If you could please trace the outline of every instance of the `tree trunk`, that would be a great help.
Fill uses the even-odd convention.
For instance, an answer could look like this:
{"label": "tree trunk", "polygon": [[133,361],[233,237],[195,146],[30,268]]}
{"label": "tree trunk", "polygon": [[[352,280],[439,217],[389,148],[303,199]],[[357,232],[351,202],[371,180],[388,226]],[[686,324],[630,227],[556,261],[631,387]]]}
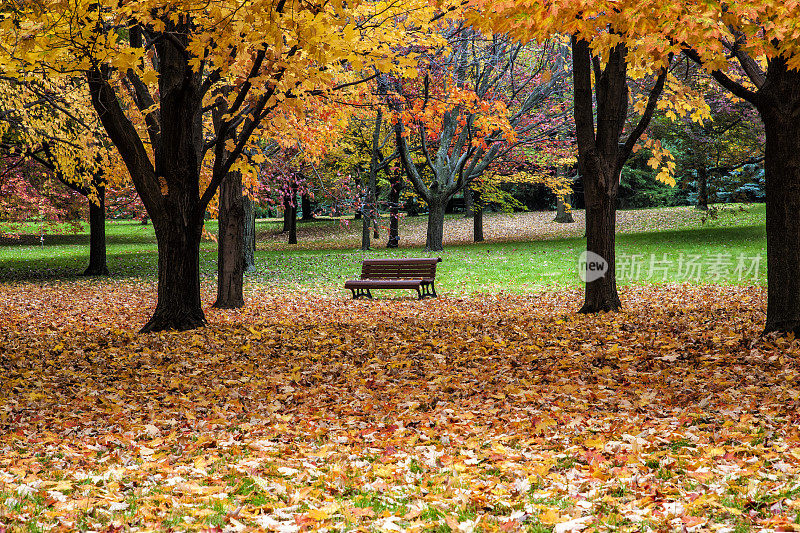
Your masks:
{"label": "tree trunk", "polygon": [[307,194],[302,194],[301,199],[302,217],[302,221],[309,221],[313,220],[312,207],[310,196]]}
{"label": "tree trunk", "polygon": [[284,208],[283,221],[283,228],[282,232],[286,232],[290,231],[291,221],[291,210],[293,203],[291,200],[291,196],[288,194],[284,196],[284,200],[283,204]]}
{"label": "tree trunk", "polygon": [[759,110],[765,126],[766,141],[765,148],[766,203],[767,261],[768,298],[765,332],[791,332],[800,336],[800,123],[794,110],[800,108],[800,72],[784,70],[779,78],[771,80],[769,76],[762,89],[772,93],[774,105],[760,106]]}
{"label": "tree trunk", "polygon": [[105,215],[105,187],[97,186],[97,195],[98,205],[89,200],[89,214],[90,236],[89,259],[89,265],[83,273],[86,276],[105,276],[109,274],[107,265],[106,252]]}
{"label": "tree trunk", "polygon": [[708,202],[707,179],[707,169],[704,164],[697,169],[698,173],[698,199],[696,208],[700,210],[708,210]]}
{"label": "tree trunk", "polygon": [[445,213],[445,209],[448,199],[445,195],[431,193],[428,202],[428,211],[426,243],[425,251],[443,251],[443,232]]}
{"label": "tree trunk", "polygon": [[297,244],[297,205],[296,198],[293,198],[292,204],[289,208],[289,230],[288,244]]}
{"label": "tree trunk", "polygon": [[557,195],[557,214],[554,221],[558,223],[573,223],[574,221],[571,212],[567,212],[565,203],[570,200],[564,196],[566,195]]}
{"label": "tree trunk", "polygon": [[[473,232],[474,242],[484,242],[483,227],[483,206],[480,192],[476,190],[477,191],[471,191],[470,197],[473,201],[471,202],[473,215]],[[468,186],[464,191],[470,190]]]}
{"label": "tree trunk", "polygon": [[240,172],[230,172],[221,183],[219,194],[219,210],[217,299],[213,307],[225,309],[239,308],[244,307],[243,286],[245,246],[244,235],[245,214],[242,190],[242,180]]}
{"label": "tree trunk", "polygon": [[402,185],[400,176],[392,172],[391,177],[388,201],[390,218],[389,221],[389,236],[387,244],[387,248],[397,248],[399,241],[399,205],[400,193]]}
{"label": "tree trunk", "polygon": [[607,264],[607,272],[601,277],[593,281],[586,281],[584,306],[578,312],[583,313],[592,313],[602,311],[615,311],[621,309],[621,303],[617,292],[615,270],[615,233],[616,211],[619,176],[612,175],[604,176],[602,182],[608,183],[614,180],[617,185],[612,185],[608,187],[599,187],[597,177],[585,175],[586,225],[587,251],[595,253],[604,259]]}
{"label": "tree trunk", "polygon": [[[572,36],[574,95],[574,112],[579,153],[578,160],[579,171],[583,179],[586,210],[587,268],[584,303],[579,312],[584,313],[618,310],[621,306],[616,286],[615,267],[615,221],[621,170],[633,143],[643,131],[653,112],[657,98],[663,87],[666,70],[662,72],[650,96],[645,113],[624,144],[619,142],[627,116],[628,100],[626,50],[622,44],[614,48],[604,69],[599,71],[593,87],[591,82],[592,60],[589,43]],[[605,261],[606,271],[597,279],[590,279],[588,265],[596,262],[590,255],[595,254]],[[594,127],[592,89],[595,94],[597,131]]]}
{"label": "tree trunk", "polygon": [[152,317],[140,332],[153,332],[165,330],[175,330],[184,331],[203,326],[206,322],[201,305],[199,275],[199,252],[202,230],[202,221],[192,224],[186,224],[181,212],[177,209],[163,214],[159,221],[153,220],[158,246],[158,302]]}
{"label": "tree trunk", "polygon": [[249,196],[244,196],[243,201],[244,215],[243,219],[244,223],[243,232],[244,232],[243,239],[244,243],[243,245],[244,267],[245,272],[255,271],[255,265],[254,256],[256,240],[255,231],[255,212],[253,199]]}
{"label": "tree trunk", "polygon": [[370,250],[370,233],[372,221],[369,215],[369,210],[365,203],[362,209],[363,214],[362,217],[362,229],[361,250]]}
{"label": "tree trunk", "polygon": [[474,201],[474,194],[470,186],[465,186],[463,190],[464,198],[464,218],[469,218],[473,217]]}

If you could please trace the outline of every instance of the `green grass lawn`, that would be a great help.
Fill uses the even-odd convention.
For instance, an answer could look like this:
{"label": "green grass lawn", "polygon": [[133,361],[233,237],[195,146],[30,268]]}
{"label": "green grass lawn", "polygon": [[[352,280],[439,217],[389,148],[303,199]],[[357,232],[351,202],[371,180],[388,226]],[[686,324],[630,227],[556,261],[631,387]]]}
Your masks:
{"label": "green grass lawn", "polygon": [[[618,218],[617,269],[620,286],[630,282],[700,282],[764,284],[766,273],[764,206],[760,205],[724,207],[715,218],[702,221],[704,215],[690,208],[669,208],[620,212]],[[440,292],[515,291],[578,285],[577,257],[584,248],[583,212],[577,211],[575,224],[557,224],[551,221],[553,213],[487,214],[485,221],[486,243],[470,244],[469,221],[455,215],[447,217],[445,243],[438,285]],[[278,220],[258,221],[257,270],[247,275],[249,282],[258,284],[278,282],[294,284],[307,289],[340,290],[344,280],[357,276],[361,259],[368,257],[423,256],[425,217],[401,218],[401,249],[387,250],[383,236],[368,253],[359,250],[360,221],[327,219],[298,224],[300,245],[287,245]],[[88,262],[88,230],[75,233],[46,234],[43,246],[38,243],[38,228],[31,224],[31,236],[17,241],[8,239],[0,240],[0,281],[72,278],[79,274]],[[115,278],[151,278],[156,275],[157,249],[152,226],[130,221],[107,222],[108,265]],[[206,279],[216,276],[216,242],[205,240],[201,249],[201,271]],[[211,234],[217,231],[213,221],[206,227]]]}

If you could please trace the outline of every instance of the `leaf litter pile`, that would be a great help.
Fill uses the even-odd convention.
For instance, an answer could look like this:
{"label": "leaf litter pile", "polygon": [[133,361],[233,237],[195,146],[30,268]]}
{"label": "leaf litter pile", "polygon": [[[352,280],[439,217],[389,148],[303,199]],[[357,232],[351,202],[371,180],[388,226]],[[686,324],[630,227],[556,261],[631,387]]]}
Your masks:
{"label": "leaf litter pile", "polygon": [[193,332],[136,335],[153,306],[153,286],[123,282],[0,286],[0,524],[5,531],[559,531],[800,531],[800,435],[798,431],[798,340],[758,336],[764,320],[765,292],[760,288],[676,285],[631,287],[623,291],[624,312],[592,316],[576,315],[579,291],[525,295],[491,294],[426,300],[391,298],[355,302],[340,296],[255,291],[242,312],[207,310],[210,326]]}

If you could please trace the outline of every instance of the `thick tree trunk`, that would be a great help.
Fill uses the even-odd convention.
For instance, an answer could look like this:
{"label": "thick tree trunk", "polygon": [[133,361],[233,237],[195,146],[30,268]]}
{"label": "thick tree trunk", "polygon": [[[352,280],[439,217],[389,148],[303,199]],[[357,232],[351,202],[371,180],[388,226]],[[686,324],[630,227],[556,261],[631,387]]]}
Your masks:
{"label": "thick tree trunk", "polygon": [[188,330],[203,326],[206,322],[200,299],[199,266],[199,251],[202,229],[202,221],[186,225],[180,211],[165,213],[160,221],[153,220],[158,244],[158,302],[153,315],[140,332],[152,332],[166,330]]}
{"label": "thick tree trunk", "polygon": [[255,229],[255,212],[253,199],[249,196],[244,196],[243,201],[244,215],[243,220],[244,224],[243,229],[243,242],[244,268],[245,272],[255,271],[255,263],[254,256],[256,240]]}
{"label": "thick tree trunk", "polygon": [[101,186],[97,186],[97,195],[98,205],[89,200],[89,214],[90,236],[89,259],[89,265],[83,273],[86,276],[105,276],[110,273],[107,266],[106,251],[105,216],[105,188]]}
{"label": "thick tree trunk", "polygon": [[312,207],[310,196],[307,194],[303,194],[301,197],[302,221],[309,221],[313,220]]}
{"label": "thick tree trunk", "polygon": [[428,214],[427,227],[426,244],[425,249],[428,251],[443,251],[443,235],[444,227],[445,209],[448,199],[445,195],[431,193],[428,203]]}
{"label": "thick tree trunk", "polygon": [[[637,124],[630,130],[627,140],[621,141],[627,118],[628,100],[626,49],[622,44],[612,49],[605,67],[600,69],[600,59],[592,58],[590,43],[572,36],[574,98],[574,113],[579,154],[578,161],[580,175],[583,180],[586,209],[587,269],[584,304],[578,312],[585,313],[618,310],[621,306],[616,285],[615,258],[615,224],[621,170],[635,143],[649,123],[664,85],[668,70],[662,69],[648,97],[647,105]],[[598,270],[601,262],[594,254],[604,261],[605,273]],[[592,84],[592,70],[596,73]]]}
{"label": "thick tree trunk", "polygon": [[[483,225],[483,206],[481,196],[479,191],[472,191],[470,196],[473,200],[472,204],[473,218],[473,232],[474,242],[484,242]],[[465,191],[469,189],[468,186]]]}
{"label": "thick tree trunk", "polygon": [[243,286],[245,246],[244,235],[245,213],[241,174],[237,172],[230,172],[220,184],[219,201],[219,211],[217,299],[213,307],[227,309],[239,308],[244,307]]}
{"label": "thick tree trunk", "polygon": [[[615,231],[617,196],[618,187],[613,185],[607,187],[598,187],[597,179],[585,174],[586,225],[587,251],[595,253],[604,259],[607,264],[607,271],[602,277],[593,281],[587,281],[585,289],[585,298],[583,307],[578,311],[581,313],[592,313],[602,311],[615,311],[621,309],[621,303],[617,292],[615,270]],[[618,185],[619,176],[610,175],[604,176],[603,183],[614,179]]]}
{"label": "thick tree trunk", "polygon": [[708,210],[708,202],[707,179],[707,169],[704,164],[697,169],[698,173],[698,199],[696,208],[700,210]]}
{"label": "thick tree trunk", "polygon": [[800,336],[800,123],[794,110],[800,108],[800,73],[795,71],[784,71],[782,78],[768,87],[769,80],[762,89],[774,90],[776,105],[759,107],[765,127],[766,140],[765,151],[767,260],[768,299],[765,332],[791,332]]}

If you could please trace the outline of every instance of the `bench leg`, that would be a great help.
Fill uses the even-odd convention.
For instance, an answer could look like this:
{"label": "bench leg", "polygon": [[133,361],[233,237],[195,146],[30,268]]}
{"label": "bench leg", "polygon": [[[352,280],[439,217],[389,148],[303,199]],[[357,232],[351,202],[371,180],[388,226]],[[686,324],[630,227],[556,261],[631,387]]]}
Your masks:
{"label": "bench leg", "polygon": [[435,290],[434,284],[432,281],[431,283],[423,284],[422,287],[422,292],[418,288],[418,292],[420,295],[420,299],[427,297],[436,297],[438,296]]}
{"label": "bench leg", "polygon": [[350,289],[353,294],[353,299],[357,299],[363,297],[371,299],[373,298],[369,289],[367,288],[358,288],[354,289]]}

